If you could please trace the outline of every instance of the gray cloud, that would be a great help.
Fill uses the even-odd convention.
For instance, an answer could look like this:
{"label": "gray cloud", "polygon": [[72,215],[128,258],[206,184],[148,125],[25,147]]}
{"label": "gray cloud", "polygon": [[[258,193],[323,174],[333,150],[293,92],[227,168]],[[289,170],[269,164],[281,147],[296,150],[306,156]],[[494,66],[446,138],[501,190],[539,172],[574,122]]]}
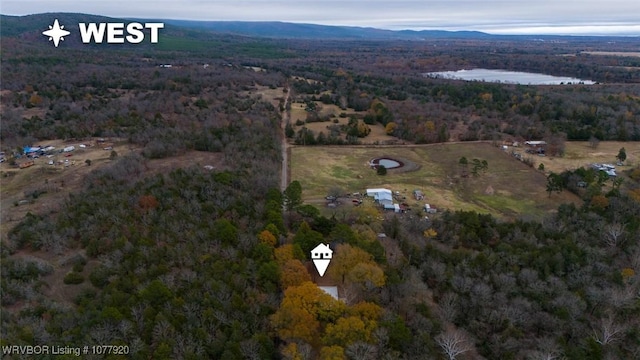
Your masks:
{"label": "gray cloud", "polygon": [[536,1],[504,0],[434,0],[423,1],[339,0],[312,1],[308,0],[279,0],[275,1],[255,0],[220,1],[188,0],[173,0],[139,1],[123,0],[101,1],[39,0],[3,0],[0,10],[3,14],[20,15],[47,12],[79,12],[119,17],[160,18],[206,20],[287,21],[339,25],[368,26],[391,29],[422,29],[477,30],[495,33],[533,33],[594,34],[617,33],[640,35],[640,2],[629,0],[540,0]]}

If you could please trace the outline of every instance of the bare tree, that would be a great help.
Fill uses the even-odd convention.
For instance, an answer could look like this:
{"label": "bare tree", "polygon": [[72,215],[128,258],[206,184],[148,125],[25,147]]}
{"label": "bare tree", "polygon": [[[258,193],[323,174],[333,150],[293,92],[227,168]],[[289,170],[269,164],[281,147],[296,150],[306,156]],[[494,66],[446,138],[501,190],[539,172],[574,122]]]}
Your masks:
{"label": "bare tree", "polygon": [[362,342],[356,342],[346,347],[345,353],[350,359],[357,360],[372,360],[376,358],[377,351],[377,347],[375,345]]}
{"label": "bare tree", "polygon": [[138,304],[131,308],[131,315],[138,331],[142,331],[144,327],[144,307],[140,304]]}
{"label": "bare tree", "polygon": [[563,359],[565,358],[561,355],[554,352],[544,351],[535,351],[528,356],[527,359],[534,360],[558,360]]}
{"label": "bare tree", "polygon": [[634,302],[634,298],[640,295],[638,286],[631,283],[627,283],[624,287],[620,288],[608,289],[606,299],[611,306],[617,309],[620,309],[632,306]]}
{"label": "bare tree", "polygon": [[632,268],[634,269],[636,273],[640,273],[640,247],[636,247],[634,251],[632,253],[630,257],[631,258],[630,260]]}
{"label": "bare tree", "polygon": [[260,360],[260,346],[258,342],[254,339],[249,339],[241,342],[240,347],[241,352],[244,358],[250,360]]}
{"label": "bare tree", "polygon": [[537,348],[540,350],[534,351],[528,355],[527,359],[534,360],[557,360],[564,359],[561,351],[553,339],[544,337],[546,338],[539,339]]}
{"label": "bare tree", "polygon": [[442,297],[438,303],[440,309],[439,313],[443,321],[452,322],[454,321],[458,313],[458,297],[455,293],[447,292]]}
{"label": "bare tree", "polygon": [[454,329],[450,329],[438,335],[435,339],[437,344],[441,347],[443,351],[447,356],[449,360],[455,360],[459,355],[472,350],[473,346],[466,335],[460,330]]}
{"label": "bare tree", "polygon": [[606,317],[600,319],[598,326],[594,330],[594,338],[596,342],[604,346],[605,345],[615,342],[619,340],[625,330],[625,326],[615,321],[613,314],[609,313]]}
{"label": "bare tree", "polygon": [[605,238],[604,240],[606,244],[612,247],[616,247],[621,244],[624,240],[623,236],[624,232],[625,225],[618,222],[614,222],[614,223],[606,225],[604,234]]}
{"label": "bare tree", "polygon": [[356,304],[361,299],[361,295],[362,291],[358,287],[356,284],[345,284],[342,288],[342,296],[341,296],[344,300],[346,304],[351,305]]}
{"label": "bare tree", "polygon": [[300,355],[303,360],[309,360],[313,358],[313,349],[311,345],[307,343],[301,342],[297,344],[297,348]]}

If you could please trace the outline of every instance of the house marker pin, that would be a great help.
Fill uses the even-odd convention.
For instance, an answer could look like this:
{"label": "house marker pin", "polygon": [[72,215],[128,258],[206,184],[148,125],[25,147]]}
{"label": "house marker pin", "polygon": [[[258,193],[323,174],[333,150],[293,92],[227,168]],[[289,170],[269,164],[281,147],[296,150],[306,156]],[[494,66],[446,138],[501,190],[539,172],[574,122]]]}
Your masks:
{"label": "house marker pin", "polygon": [[316,268],[320,276],[323,276],[331,260],[332,256],[333,250],[330,249],[328,245],[322,243],[311,250],[311,257]]}

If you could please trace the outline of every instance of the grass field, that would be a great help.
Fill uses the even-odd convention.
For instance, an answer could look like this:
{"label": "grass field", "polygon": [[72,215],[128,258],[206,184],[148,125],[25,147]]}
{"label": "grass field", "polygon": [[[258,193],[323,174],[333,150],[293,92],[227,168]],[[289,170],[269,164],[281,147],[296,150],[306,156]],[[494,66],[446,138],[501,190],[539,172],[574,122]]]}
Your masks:
{"label": "grass field", "polygon": [[267,86],[259,85],[255,85],[253,90],[242,93],[251,96],[257,96],[261,97],[265,101],[270,102],[274,107],[278,108],[279,104],[280,104],[280,100],[285,98],[286,94],[283,87],[271,88]]}
{"label": "grass field", "polygon": [[[317,122],[313,122],[298,126],[298,125],[293,126],[296,132],[304,126],[311,130],[316,134],[320,132],[329,133],[328,127],[332,125],[344,125],[348,124],[349,116],[354,115],[362,117],[364,113],[358,113],[351,109],[342,110],[339,106],[333,104],[329,105],[316,102],[321,108],[319,115],[322,117],[327,116],[331,116],[331,121]],[[362,144],[368,144],[383,143],[386,141],[398,141],[398,138],[386,134],[384,126],[378,123],[369,126],[371,130],[370,134],[363,138],[359,139]],[[293,103],[291,106],[291,121],[294,125],[297,120],[305,121],[307,114],[304,103]],[[348,117],[339,117],[343,112]],[[333,122],[334,118],[338,120],[338,124]],[[343,133],[343,138],[346,136]]]}
{"label": "grass field", "polygon": [[536,169],[539,163],[543,163],[546,171],[552,171],[558,173],[563,171],[576,169],[580,167],[587,166],[592,163],[607,163],[615,165],[617,161],[616,157],[620,149],[624,147],[627,157],[624,166],[618,167],[618,170],[624,170],[640,164],[640,142],[600,142],[596,148],[592,148],[588,142],[567,142],[564,157],[533,157],[536,163]]}
{"label": "grass field", "polygon": [[[484,213],[490,213],[504,219],[526,217],[540,218],[556,209],[562,203],[571,202],[580,203],[580,199],[567,192],[549,196],[546,192],[546,178],[544,174],[525,165],[501,150],[486,143],[464,143],[460,144],[438,144],[423,146],[385,147],[293,147],[291,155],[291,179],[301,181],[305,202],[321,206],[330,188],[339,187],[347,193],[362,192],[367,188],[383,187],[400,192],[411,206],[421,208],[426,202],[442,209],[457,210],[472,210]],[[381,155],[417,165],[417,169],[412,171],[390,170],[386,176],[380,176],[367,165],[370,160]],[[478,177],[461,177],[458,162],[462,156],[472,159],[486,160],[489,165],[487,172]],[[421,189],[427,198],[417,203],[412,196],[413,189]]]}

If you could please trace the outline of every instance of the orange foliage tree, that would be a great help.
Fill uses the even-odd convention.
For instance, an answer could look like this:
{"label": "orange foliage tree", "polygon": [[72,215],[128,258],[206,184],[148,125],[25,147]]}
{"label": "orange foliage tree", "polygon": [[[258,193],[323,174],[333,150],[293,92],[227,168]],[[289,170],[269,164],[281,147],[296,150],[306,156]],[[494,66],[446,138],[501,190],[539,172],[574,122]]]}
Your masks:
{"label": "orange foliage tree", "polygon": [[268,230],[264,230],[258,234],[258,238],[260,242],[270,246],[273,247],[275,246],[277,241],[275,236]]}
{"label": "orange foliage tree", "polygon": [[304,283],[304,282],[311,281],[311,277],[307,270],[304,266],[299,260],[295,259],[290,259],[283,264],[285,265],[281,265],[281,277],[280,281],[283,289],[285,289],[291,286],[298,286]]}
{"label": "orange foliage tree", "polygon": [[158,200],[152,195],[144,195],[139,198],[138,204],[142,210],[148,210],[158,208],[159,204]]}
{"label": "orange foliage tree", "polygon": [[371,254],[359,248],[346,244],[339,244],[333,256],[332,261],[327,271],[328,275],[334,280],[339,281],[344,285],[346,281],[358,283],[370,282],[378,287],[384,285],[385,281],[384,273],[375,262]]}
{"label": "orange foliage tree", "polygon": [[288,342],[301,340],[311,344],[319,344],[321,325],[334,322],[344,314],[346,310],[346,305],[342,302],[335,299],[323,291],[315,284],[311,282],[306,282],[298,286],[292,286],[286,289],[284,293],[284,297],[280,307],[275,314],[271,316],[271,323],[276,330],[280,338]]}
{"label": "orange foliage tree", "polygon": [[335,345],[333,346],[325,346],[321,348],[320,353],[320,360],[344,360],[346,359],[344,351],[344,348],[340,346]]}

